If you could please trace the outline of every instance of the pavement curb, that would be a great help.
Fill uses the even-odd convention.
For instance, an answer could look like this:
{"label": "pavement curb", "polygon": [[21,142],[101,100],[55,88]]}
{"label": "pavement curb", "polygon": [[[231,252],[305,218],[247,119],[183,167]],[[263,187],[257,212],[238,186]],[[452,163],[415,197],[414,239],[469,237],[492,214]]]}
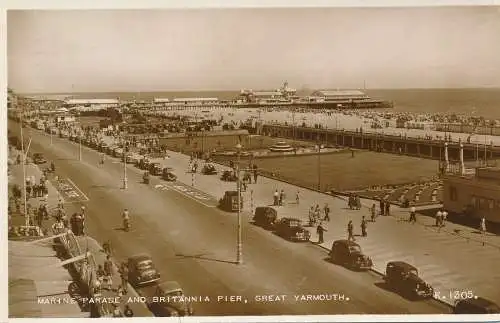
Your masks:
{"label": "pavement curb", "polygon": [[[444,301],[443,299],[437,298],[434,296],[433,295],[433,299],[440,303],[450,307],[452,308],[454,307],[454,303],[452,302]],[[380,276],[385,276],[384,271],[379,269],[380,268],[373,267],[369,270]],[[330,249],[317,243],[310,241],[309,240],[310,243],[323,249],[323,250],[330,251]]]}

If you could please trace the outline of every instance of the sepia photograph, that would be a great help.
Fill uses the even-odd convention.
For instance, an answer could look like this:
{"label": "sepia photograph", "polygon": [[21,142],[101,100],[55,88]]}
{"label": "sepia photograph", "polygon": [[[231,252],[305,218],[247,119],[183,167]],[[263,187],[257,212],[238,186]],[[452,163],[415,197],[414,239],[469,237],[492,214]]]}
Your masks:
{"label": "sepia photograph", "polygon": [[175,321],[255,317],[263,319],[279,316],[330,318],[347,315],[408,315],[409,321],[420,315],[448,314],[447,321],[462,320],[460,314],[479,314],[485,320],[500,312],[500,5],[457,6],[176,8],[134,9],[8,9],[6,13],[5,151],[5,209],[8,214],[7,263],[8,288],[5,292],[9,318],[137,318],[174,317]]}

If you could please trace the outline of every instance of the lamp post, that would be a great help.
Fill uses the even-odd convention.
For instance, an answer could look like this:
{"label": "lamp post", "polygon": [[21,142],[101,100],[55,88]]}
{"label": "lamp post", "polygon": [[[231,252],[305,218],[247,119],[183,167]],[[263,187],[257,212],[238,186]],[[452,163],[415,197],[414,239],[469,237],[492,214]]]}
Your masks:
{"label": "lamp post", "polygon": [[20,127],[22,158],[21,163],[22,161],[23,177],[23,189],[24,205],[25,225],[29,226],[30,222],[29,215],[27,212],[27,201],[26,180],[26,162],[27,150],[25,154],[24,146],[23,125],[23,111],[21,111],[20,114]]}
{"label": "lamp post", "polygon": [[127,170],[126,163],[126,148],[124,145],[123,152],[123,163],[124,167],[123,184],[123,188],[124,190],[128,188]]}
{"label": "lamp post", "polygon": [[317,142],[318,146],[318,154],[317,163],[318,181],[318,191],[321,191],[321,158],[320,156],[321,150],[320,135],[318,134]]}
{"label": "lamp post", "polygon": [[237,161],[237,192],[238,196],[237,201],[238,205],[237,220],[237,255],[236,260],[237,264],[242,264],[243,261],[242,256],[242,241],[241,214],[241,193],[240,170],[240,154],[242,146],[239,142],[236,146],[238,158]]}

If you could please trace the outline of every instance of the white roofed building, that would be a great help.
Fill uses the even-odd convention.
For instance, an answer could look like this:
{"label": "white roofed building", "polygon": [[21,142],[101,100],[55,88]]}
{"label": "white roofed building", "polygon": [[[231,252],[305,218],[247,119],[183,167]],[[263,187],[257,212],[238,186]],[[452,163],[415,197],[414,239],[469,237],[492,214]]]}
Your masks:
{"label": "white roofed building", "polygon": [[114,107],[117,108],[120,104],[119,100],[115,99],[69,99],[65,101],[65,106],[69,108],[75,108],[81,111],[88,111],[97,110]]}

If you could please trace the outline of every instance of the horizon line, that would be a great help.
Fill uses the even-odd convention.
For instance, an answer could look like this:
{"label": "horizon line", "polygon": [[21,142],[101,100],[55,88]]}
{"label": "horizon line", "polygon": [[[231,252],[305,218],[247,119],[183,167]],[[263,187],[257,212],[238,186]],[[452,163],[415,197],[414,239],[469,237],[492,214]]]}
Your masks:
{"label": "horizon line", "polygon": [[[68,92],[64,91],[54,92],[42,92],[38,91],[32,92],[20,92],[8,87],[8,88],[18,95],[37,95],[44,94],[48,95],[67,94],[90,93],[144,93],[167,92],[240,92],[242,89],[186,89],[144,90],[119,90],[75,91]],[[414,87],[402,88],[404,87],[392,88],[387,87],[381,88],[370,88],[366,89],[362,88],[324,88],[314,89],[310,88],[296,89],[297,92],[302,91],[309,91],[332,90],[338,89],[341,90],[361,90],[365,91],[392,90],[469,90],[476,89],[487,90],[500,89],[500,86],[488,86],[484,87]],[[254,90],[257,91],[264,91],[266,90]],[[268,91],[274,89],[268,89]]]}

